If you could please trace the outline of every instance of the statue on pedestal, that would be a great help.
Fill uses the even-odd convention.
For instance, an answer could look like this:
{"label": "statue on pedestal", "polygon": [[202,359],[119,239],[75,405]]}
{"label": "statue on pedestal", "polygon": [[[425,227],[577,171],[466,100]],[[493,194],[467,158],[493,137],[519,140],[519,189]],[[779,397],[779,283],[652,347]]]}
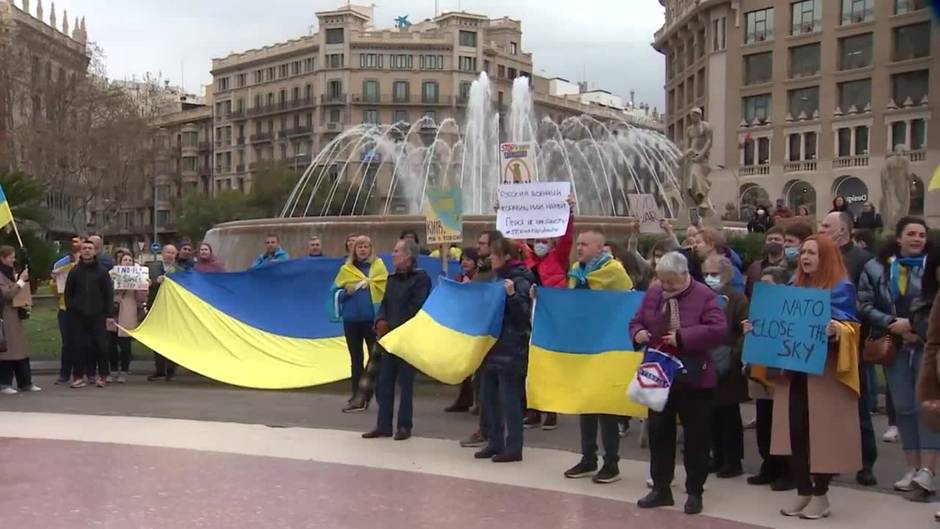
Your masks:
{"label": "statue on pedestal", "polygon": [[[679,214],[680,221],[686,221],[693,222],[697,220],[704,221],[711,225],[721,222],[711,203],[709,196],[711,189],[709,157],[712,146],[713,134],[711,125],[702,119],[702,110],[696,107],[690,111],[690,124],[686,130],[686,147],[682,160],[682,177],[681,186],[683,211]],[[692,214],[691,209],[696,209],[696,214]]]}
{"label": "statue on pedestal", "polygon": [[903,145],[898,145],[892,154],[887,157],[885,165],[881,172],[882,195],[879,207],[884,224],[888,229],[892,229],[896,222],[904,216],[909,214],[910,206],[910,161],[905,153]]}

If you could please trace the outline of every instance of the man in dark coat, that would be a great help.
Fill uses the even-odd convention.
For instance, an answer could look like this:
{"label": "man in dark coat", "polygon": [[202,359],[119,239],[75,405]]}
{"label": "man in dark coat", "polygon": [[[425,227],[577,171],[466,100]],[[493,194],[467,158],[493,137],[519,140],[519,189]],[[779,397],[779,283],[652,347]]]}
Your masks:
{"label": "man in dark coat", "polygon": [[[64,294],[66,309],[70,330],[69,335],[73,343],[71,349],[75,354],[74,375],[71,388],[81,388],[87,385],[82,376],[83,372],[93,377],[97,370],[97,385],[102,388],[109,373],[108,354],[109,341],[106,329],[106,319],[114,314],[114,295],[112,281],[108,272],[97,260],[95,243],[86,241],[81,244],[80,261],[69,273]],[[84,365],[84,358],[90,358],[93,365]]]}

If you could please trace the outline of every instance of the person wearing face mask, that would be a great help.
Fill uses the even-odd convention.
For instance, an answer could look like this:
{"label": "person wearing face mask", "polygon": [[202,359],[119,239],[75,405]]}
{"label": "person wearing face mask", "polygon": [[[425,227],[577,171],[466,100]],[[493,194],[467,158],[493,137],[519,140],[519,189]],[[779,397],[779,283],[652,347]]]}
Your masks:
{"label": "person wearing face mask", "polygon": [[792,274],[796,269],[801,246],[804,241],[813,234],[813,228],[807,224],[800,222],[795,222],[787,225],[784,231],[784,256],[787,268]]}
{"label": "person wearing face mask", "polygon": [[741,265],[740,257],[731,249],[727,247],[724,236],[721,232],[712,228],[706,228],[698,232],[695,238],[695,254],[702,263],[709,257],[713,255],[719,255],[727,257],[733,263],[733,276],[730,284],[739,292],[744,293],[746,285],[745,279],[740,269]]}
{"label": "person wearing face mask", "polygon": [[773,226],[774,222],[773,218],[768,213],[766,207],[759,205],[752,219],[749,222],[747,226],[748,231],[752,233],[765,233]]}
{"label": "person wearing face mask", "polygon": [[746,270],[746,278],[745,295],[750,298],[755,284],[760,282],[763,270],[768,267],[775,266],[785,266],[784,231],[780,226],[773,226],[765,233],[766,257],[752,263]]}
{"label": "person wearing face mask", "polygon": [[870,324],[872,338],[892,336],[898,354],[893,362],[886,366],[886,377],[895,410],[897,424],[909,471],[893,486],[896,490],[908,493],[906,497],[912,501],[929,501],[929,497],[935,493],[934,477],[940,452],[940,434],[928,428],[922,418],[914,393],[914,381],[918,380],[925,343],[915,330],[911,320],[915,303],[921,295],[927,254],[929,247],[927,240],[927,226],[923,220],[915,217],[904,217],[897,223],[895,239],[884,248],[879,256],[866,264],[860,277],[858,295],[863,320]]}

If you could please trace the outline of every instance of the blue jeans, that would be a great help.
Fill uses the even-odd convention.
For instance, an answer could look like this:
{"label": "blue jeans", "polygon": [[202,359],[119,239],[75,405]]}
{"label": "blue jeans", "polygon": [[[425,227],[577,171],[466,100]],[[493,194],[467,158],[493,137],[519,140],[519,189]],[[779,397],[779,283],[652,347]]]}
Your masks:
{"label": "blue jeans", "polygon": [[399,400],[399,408],[397,425],[399,429],[406,429],[410,431],[413,427],[413,402],[415,373],[415,368],[397,356],[390,354],[384,354],[381,363],[376,394],[379,407],[377,425],[377,431],[391,435],[394,411],[396,381],[400,391]]}
{"label": "blue jeans", "polygon": [[490,451],[515,455],[521,454],[523,446],[523,404],[522,397],[523,379],[522,375],[511,370],[497,370],[484,368],[481,373],[481,404],[487,430],[488,447]]}
{"label": "blue jeans", "polygon": [[940,451],[940,432],[935,432],[928,428],[923,421],[920,406],[916,399],[915,391],[923,354],[923,343],[916,347],[905,346],[899,352],[894,362],[886,368],[886,376],[896,414],[896,420],[901,439],[903,449],[907,452],[920,451]]}
{"label": "blue jeans", "polygon": [[582,461],[596,464],[598,455],[597,434],[600,426],[601,439],[604,450],[604,463],[610,465],[617,465],[619,461],[619,452],[620,440],[618,424],[619,417],[614,415],[594,414],[580,415],[580,422]]}

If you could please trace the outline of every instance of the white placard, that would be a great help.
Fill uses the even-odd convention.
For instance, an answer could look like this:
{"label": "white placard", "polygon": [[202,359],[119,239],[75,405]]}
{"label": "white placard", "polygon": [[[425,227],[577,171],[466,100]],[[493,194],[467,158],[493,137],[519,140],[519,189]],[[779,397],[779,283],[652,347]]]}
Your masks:
{"label": "white placard", "polygon": [[653,194],[628,194],[627,196],[631,215],[635,216],[639,222],[639,229],[640,233],[663,233],[659,221],[661,217]]}
{"label": "white placard", "polygon": [[113,284],[115,290],[148,290],[150,285],[149,278],[149,272],[147,268],[142,266],[116,266],[110,272]]}
{"label": "white placard", "polygon": [[507,184],[529,183],[535,180],[536,159],[534,143],[504,143],[500,145],[500,168],[501,172],[500,183]]}
{"label": "white placard", "polygon": [[559,237],[566,233],[570,211],[567,199],[570,193],[570,182],[548,182],[546,183],[512,184],[501,184],[498,189],[497,229],[510,239],[533,239]]}

